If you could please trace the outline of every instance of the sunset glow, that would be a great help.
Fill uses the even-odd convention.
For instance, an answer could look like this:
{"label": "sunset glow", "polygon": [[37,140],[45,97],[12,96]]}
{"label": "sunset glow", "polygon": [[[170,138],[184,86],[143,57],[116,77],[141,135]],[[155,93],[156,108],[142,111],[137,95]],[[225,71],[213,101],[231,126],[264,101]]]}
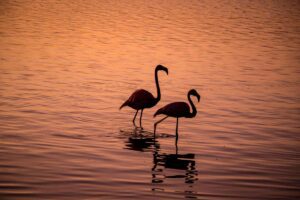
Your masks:
{"label": "sunset glow", "polygon": [[[300,87],[299,55],[300,37],[299,29],[300,1],[257,1],[218,1],[197,0],[111,1],[105,0],[77,1],[7,0],[0,3],[0,199],[220,199],[297,199],[300,195],[299,179]],[[161,97],[156,104],[143,111],[143,130],[133,127],[132,120],[136,111],[128,106],[118,109],[137,89],[144,89],[156,97],[155,69],[158,64],[169,69],[160,71],[158,75]],[[172,102],[185,102],[191,107],[187,95],[194,88],[201,100],[195,94],[191,96],[198,114],[190,118],[180,117],[178,129],[178,142],[176,146],[176,118],[171,117],[160,123],[154,138],[154,123],[163,118],[163,115],[153,116],[158,109]],[[171,108],[178,112],[181,106]]]}

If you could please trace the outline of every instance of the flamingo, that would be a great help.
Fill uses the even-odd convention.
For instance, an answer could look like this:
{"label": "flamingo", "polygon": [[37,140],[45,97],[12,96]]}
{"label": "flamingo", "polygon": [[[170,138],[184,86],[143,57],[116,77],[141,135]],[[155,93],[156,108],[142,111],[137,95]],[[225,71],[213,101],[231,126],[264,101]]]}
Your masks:
{"label": "flamingo", "polygon": [[140,126],[142,129],[142,118],[143,110],[147,108],[150,108],[156,105],[160,100],[161,96],[159,84],[158,79],[158,71],[165,71],[167,75],[168,73],[168,69],[165,67],[161,65],[157,65],[156,69],[155,70],[155,79],[157,91],[157,96],[156,98],[149,92],[143,89],[139,89],[137,90],[121,105],[120,109],[120,111],[123,107],[128,106],[136,110],[136,112],[134,116],[133,121],[134,126],[136,126],[135,123],[135,121],[138,111],[141,110],[140,119]]}
{"label": "flamingo", "polygon": [[157,110],[153,117],[155,117],[158,115],[163,114],[167,116],[158,121],[154,124],[154,133],[155,135],[157,125],[169,117],[173,117],[177,118],[176,127],[176,143],[177,145],[178,135],[178,118],[183,117],[188,118],[192,118],[196,116],[197,112],[196,108],[191,99],[191,96],[196,96],[198,100],[199,103],[200,99],[200,96],[196,90],[195,89],[191,89],[188,93],[187,96],[190,104],[192,108],[192,112],[190,112],[190,108],[188,104],[184,102],[174,102],[167,105]]}

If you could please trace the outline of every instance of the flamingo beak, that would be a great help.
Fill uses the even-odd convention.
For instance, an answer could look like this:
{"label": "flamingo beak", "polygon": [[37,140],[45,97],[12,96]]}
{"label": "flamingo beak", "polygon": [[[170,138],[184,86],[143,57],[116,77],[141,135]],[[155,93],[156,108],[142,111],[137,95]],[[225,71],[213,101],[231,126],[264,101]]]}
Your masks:
{"label": "flamingo beak", "polygon": [[201,96],[199,95],[196,96],[198,100],[199,103],[200,101]]}
{"label": "flamingo beak", "polygon": [[165,72],[167,73],[168,76],[168,68],[165,68]]}

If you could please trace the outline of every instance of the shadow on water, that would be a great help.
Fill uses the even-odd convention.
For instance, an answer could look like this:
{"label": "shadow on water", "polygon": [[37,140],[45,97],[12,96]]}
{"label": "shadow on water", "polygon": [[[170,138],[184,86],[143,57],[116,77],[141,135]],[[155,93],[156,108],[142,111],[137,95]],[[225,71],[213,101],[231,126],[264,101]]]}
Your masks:
{"label": "shadow on water", "polygon": [[[152,132],[148,132],[143,130],[137,129],[132,130],[134,131],[120,131],[124,134],[127,135],[127,139],[125,141],[125,149],[136,151],[145,152],[152,152],[153,165],[151,166],[151,170],[152,180],[151,180],[153,192],[167,192],[171,189],[164,185],[170,183],[183,184],[189,188],[182,192],[185,198],[190,199],[190,198],[197,199],[197,193],[193,191],[192,192],[194,183],[198,180],[198,172],[196,168],[195,154],[191,153],[187,153],[183,154],[179,152],[177,144],[175,143],[174,153],[164,153],[157,139],[159,137],[154,137]],[[167,134],[161,137],[165,138]],[[173,137],[167,137],[173,139]]]}

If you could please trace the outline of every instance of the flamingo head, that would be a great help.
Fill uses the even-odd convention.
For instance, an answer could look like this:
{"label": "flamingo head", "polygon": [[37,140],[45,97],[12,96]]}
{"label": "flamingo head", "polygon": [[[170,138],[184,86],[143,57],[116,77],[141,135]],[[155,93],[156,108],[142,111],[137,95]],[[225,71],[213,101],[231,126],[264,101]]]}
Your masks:
{"label": "flamingo head", "polygon": [[168,68],[167,68],[162,65],[157,65],[156,70],[157,71],[161,70],[166,72],[168,75]]}
{"label": "flamingo head", "polygon": [[192,89],[189,91],[189,95],[192,95],[197,97],[198,102],[199,102],[201,97],[198,92],[194,89]]}

